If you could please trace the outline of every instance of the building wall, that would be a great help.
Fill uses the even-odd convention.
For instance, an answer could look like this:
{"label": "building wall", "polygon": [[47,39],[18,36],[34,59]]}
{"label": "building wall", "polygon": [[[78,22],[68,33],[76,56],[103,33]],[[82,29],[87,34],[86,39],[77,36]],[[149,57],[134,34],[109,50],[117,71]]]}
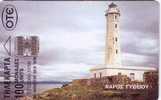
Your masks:
{"label": "building wall", "polygon": [[134,69],[131,70],[127,69],[129,70],[121,69],[106,69],[102,70],[92,71],[91,76],[92,74],[92,78],[100,78],[100,73],[101,75],[101,77],[107,76],[111,76],[121,74],[122,75],[126,75],[133,80],[143,81],[143,76],[145,71],[146,72],[145,70],[132,70]]}
{"label": "building wall", "polygon": [[107,71],[105,70],[100,70],[96,71],[92,71],[91,76],[93,78],[100,78],[100,73],[103,78],[103,76],[107,76]]}

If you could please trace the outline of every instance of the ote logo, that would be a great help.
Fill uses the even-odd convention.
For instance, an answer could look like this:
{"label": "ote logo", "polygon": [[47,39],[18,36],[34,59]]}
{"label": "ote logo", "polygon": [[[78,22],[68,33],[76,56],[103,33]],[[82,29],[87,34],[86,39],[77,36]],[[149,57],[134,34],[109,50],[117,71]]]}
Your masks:
{"label": "ote logo", "polygon": [[10,5],[6,5],[3,9],[1,18],[2,22],[3,25],[6,30],[9,31],[13,30],[16,26],[18,20],[18,16],[17,11],[15,7],[16,6]]}

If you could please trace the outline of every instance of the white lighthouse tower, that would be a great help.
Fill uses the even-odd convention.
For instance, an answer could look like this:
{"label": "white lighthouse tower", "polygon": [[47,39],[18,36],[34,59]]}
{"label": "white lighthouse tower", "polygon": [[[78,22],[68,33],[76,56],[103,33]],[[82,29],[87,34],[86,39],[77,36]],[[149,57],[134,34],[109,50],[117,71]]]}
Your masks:
{"label": "white lighthouse tower", "polygon": [[126,75],[127,76],[132,80],[136,80],[143,81],[143,74],[146,72],[152,71],[156,71],[157,69],[153,67],[138,66],[132,65],[134,66],[125,66],[121,64],[121,56],[120,43],[119,39],[120,39],[119,35],[119,31],[120,15],[120,11],[117,5],[113,3],[111,3],[108,8],[108,9],[105,14],[106,18],[106,34],[105,57],[105,63],[103,65],[99,65],[91,69],[91,74],[92,78],[100,78],[108,76],[122,75]]}
{"label": "white lighthouse tower", "polygon": [[120,15],[120,11],[118,7],[118,6],[113,3],[112,2],[109,6],[108,10],[107,10],[105,15],[106,17],[107,22],[106,25],[107,23],[106,27],[107,25],[106,32],[106,44],[105,48],[106,46],[105,51],[105,64],[108,65],[117,66],[121,66],[120,52],[120,48],[119,33],[119,23]]}

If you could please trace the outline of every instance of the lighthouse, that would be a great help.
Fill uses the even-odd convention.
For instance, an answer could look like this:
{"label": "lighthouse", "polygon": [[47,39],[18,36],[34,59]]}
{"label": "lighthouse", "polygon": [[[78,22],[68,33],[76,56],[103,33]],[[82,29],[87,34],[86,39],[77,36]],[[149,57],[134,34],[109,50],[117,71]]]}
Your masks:
{"label": "lighthouse", "polygon": [[91,78],[100,78],[110,76],[122,75],[126,75],[128,77],[133,81],[137,80],[138,81],[143,81],[144,79],[143,75],[144,75],[145,71],[146,72],[156,71],[157,69],[154,67],[138,66],[134,65],[130,66],[122,65],[121,62],[121,58],[120,41],[119,27],[120,21],[120,12],[121,14],[120,10],[116,4],[112,3],[108,6],[108,8],[105,14],[106,22],[106,29],[105,46],[105,63],[101,65],[98,65],[91,69]]}
{"label": "lighthouse", "polygon": [[119,32],[119,27],[120,15],[120,11],[117,5],[113,3],[112,2],[109,6],[109,7],[105,14],[106,18],[106,39],[105,54],[105,65],[121,66],[120,50]]}

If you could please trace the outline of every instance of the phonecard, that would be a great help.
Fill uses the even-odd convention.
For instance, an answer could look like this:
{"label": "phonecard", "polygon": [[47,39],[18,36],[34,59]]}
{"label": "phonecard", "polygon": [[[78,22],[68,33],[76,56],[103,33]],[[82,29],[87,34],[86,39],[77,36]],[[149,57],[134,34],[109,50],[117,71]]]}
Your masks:
{"label": "phonecard", "polygon": [[4,1],[0,3],[0,53],[0,100],[158,100],[158,85],[159,53],[159,3],[155,1]]}

